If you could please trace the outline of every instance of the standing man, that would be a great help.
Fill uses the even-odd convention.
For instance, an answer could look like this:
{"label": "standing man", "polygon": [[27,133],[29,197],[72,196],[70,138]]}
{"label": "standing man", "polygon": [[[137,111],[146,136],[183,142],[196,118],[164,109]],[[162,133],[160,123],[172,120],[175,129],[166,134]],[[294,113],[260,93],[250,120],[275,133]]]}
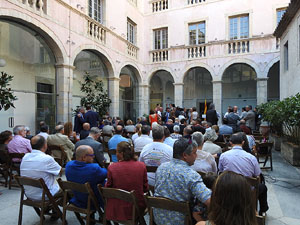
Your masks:
{"label": "standing man", "polygon": [[80,132],[83,128],[83,125],[85,121],[84,114],[85,114],[85,110],[84,107],[80,107],[79,110],[79,111],[75,117],[74,120],[74,132],[75,130],[76,134],[80,134]]}
{"label": "standing man", "polygon": [[87,105],[86,108],[87,112],[85,114],[85,122],[89,123],[91,128],[94,127],[98,127],[99,119],[99,115],[98,113],[91,110],[91,106],[89,105]]}
{"label": "standing man", "polygon": [[252,131],[255,130],[255,114],[252,110],[252,106],[251,105],[247,105],[246,108],[247,113],[245,117],[244,118],[245,122],[246,120],[246,126],[250,127]]}
{"label": "standing man", "polygon": [[217,113],[215,109],[215,106],[212,102],[209,106],[209,110],[206,113],[206,121],[211,123],[213,125],[217,125],[218,121],[218,118]]}
{"label": "standing man", "polygon": [[166,109],[166,112],[163,113],[162,120],[166,123],[167,123],[169,118],[170,118],[170,109],[168,106]]}

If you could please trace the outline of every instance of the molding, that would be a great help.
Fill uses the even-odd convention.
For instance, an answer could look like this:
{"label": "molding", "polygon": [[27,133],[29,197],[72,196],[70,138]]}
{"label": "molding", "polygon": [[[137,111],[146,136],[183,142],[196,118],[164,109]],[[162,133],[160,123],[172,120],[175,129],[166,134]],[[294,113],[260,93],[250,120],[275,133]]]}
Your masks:
{"label": "molding", "polygon": [[58,68],[63,68],[75,70],[77,68],[75,66],[64,64],[55,64],[55,67]]}

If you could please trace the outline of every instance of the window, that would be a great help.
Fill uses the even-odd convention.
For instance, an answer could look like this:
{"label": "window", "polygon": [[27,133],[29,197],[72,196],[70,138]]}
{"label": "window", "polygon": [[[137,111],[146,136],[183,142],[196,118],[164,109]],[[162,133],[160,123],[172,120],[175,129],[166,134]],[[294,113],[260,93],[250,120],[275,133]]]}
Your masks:
{"label": "window", "polygon": [[189,27],[189,44],[192,45],[196,45],[200,44],[205,43],[205,22],[201,22],[201,23],[194,24],[190,24]]}
{"label": "window", "polygon": [[284,45],[284,68],[287,72],[288,68],[289,61],[288,52],[288,40]]}
{"label": "window", "polygon": [[282,17],[286,11],[285,7],[284,9],[277,9],[277,25],[278,25]]}
{"label": "window", "polygon": [[103,22],[103,0],[89,0],[89,16],[97,21],[101,23]]}
{"label": "window", "polygon": [[127,40],[133,44],[136,44],[136,24],[128,18],[127,19]]}
{"label": "window", "polygon": [[168,48],[168,30],[167,28],[163,28],[163,29],[154,30],[154,47],[155,51],[157,49],[163,49]]}
{"label": "window", "polygon": [[230,21],[230,30],[229,32],[231,41],[232,40],[237,39],[248,38],[249,36],[249,15],[242,15],[244,16],[233,17],[229,19]]}

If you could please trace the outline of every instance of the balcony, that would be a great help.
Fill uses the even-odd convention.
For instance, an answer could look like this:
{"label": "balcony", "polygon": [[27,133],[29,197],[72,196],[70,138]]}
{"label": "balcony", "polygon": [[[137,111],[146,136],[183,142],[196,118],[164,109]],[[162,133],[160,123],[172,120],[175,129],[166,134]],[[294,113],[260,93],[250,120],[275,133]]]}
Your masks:
{"label": "balcony", "polygon": [[165,10],[169,9],[168,8],[168,0],[154,0],[156,1],[152,1],[152,12],[157,12]]}
{"label": "balcony", "polygon": [[187,49],[188,55],[188,59],[197,58],[201,58],[206,57],[206,45],[198,45],[196,46],[188,46]]}
{"label": "balcony", "polygon": [[156,50],[150,51],[150,56],[152,60],[152,62],[164,62],[169,60],[169,49],[159,49],[161,50]]}
{"label": "balcony", "polygon": [[18,2],[20,2],[22,4],[28,9],[36,13],[43,14],[47,14],[47,0],[18,0]]}
{"label": "balcony", "polygon": [[103,25],[98,22],[87,16],[86,15],[87,23],[87,32],[89,36],[99,41],[104,44],[106,40],[106,34],[107,30],[106,29]]}
{"label": "balcony", "polygon": [[135,59],[137,59],[138,47],[137,47],[131,43],[129,42],[127,42],[127,54],[131,57]]}
{"label": "balcony", "polygon": [[206,2],[206,0],[187,0],[188,4],[189,5],[201,3]]}
{"label": "balcony", "polygon": [[235,40],[237,41],[232,41],[228,43],[228,54],[232,54],[249,53],[250,51],[250,41],[248,40]]}

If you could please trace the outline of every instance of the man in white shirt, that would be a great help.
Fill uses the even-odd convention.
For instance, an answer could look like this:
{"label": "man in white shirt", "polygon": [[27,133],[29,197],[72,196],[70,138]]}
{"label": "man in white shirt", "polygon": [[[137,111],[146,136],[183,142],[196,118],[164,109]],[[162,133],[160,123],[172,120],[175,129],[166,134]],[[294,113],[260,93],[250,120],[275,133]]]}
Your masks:
{"label": "man in white shirt", "polygon": [[141,133],[142,132],[141,136],[135,139],[134,142],[134,151],[137,152],[141,152],[145,145],[146,146],[148,144],[153,142],[153,139],[149,137],[150,131],[150,126],[146,125],[143,125],[141,129]]}
{"label": "man in white shirt", "polygon": [[[148,166],[160,166],[162,163],[171,161],[173,157],[173,149],[169,146],[163,143],[164,139],[164,129],[161,125],[156,125],[152,127],[152,129],[153,143],[147,144],[143,149],[140,155],[139,160],[139,161],[143,162]],[[155,182],[155,173],[147,173],[148,175],[148,181],[149,185],[154,186]]]}
{"label": "man in white shirt", "polygon": [[43,136],[45,139],[46,141],[49,135],[49,127],[46,125],[42,125],[44,126],[41,126],[40,134],[39,132],[38,135]]}
{"label": "man in white shirt", "polygon": [[[31,140],[32,149],[33,149],[31,153],[25,155],[22,160],[20,167],[21,176],[29,177],[36,179],[43,178],[51,194],[53,195],[57,194],[60,190],[55,178],[61,171],[61,167],[50,155],[46,155],[45,152],[47,149],[47,142],[44,137],[39,135],[35,135]],[[42,200],[42,189],[29,186],[25,186],[25,193],[27,197],[33,200]]]}

